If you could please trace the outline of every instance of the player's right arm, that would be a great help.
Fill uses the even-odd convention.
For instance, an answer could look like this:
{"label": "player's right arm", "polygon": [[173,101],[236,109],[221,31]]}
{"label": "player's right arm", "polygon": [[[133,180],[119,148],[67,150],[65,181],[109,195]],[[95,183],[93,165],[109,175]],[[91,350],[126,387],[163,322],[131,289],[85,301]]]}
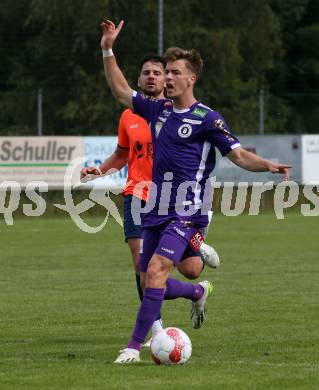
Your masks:
{"label": "player's right arm", "polygon": [[110,53],[108,57],[103,57],[104,69],[105,77],[115,99],[123,104],[128,107],[133,108],[132,98],[133,90],[129,85],[118,65],[115,56],[111,54],[113,52],[110,52],[116,39],[123,26],[124,22],[122,20],[116,28],[112,21],[108,20],[104,20],[101,24],[102,34],[101,42],[101,46],[102,50],[108,51]]}
{"label": "player's right arm", "polygon": [[122,148],[118,146],[117,147],[114,152],[98,167],[94,166],[90,167],[84,167],[81,171],[81,179],[88,175],[93,175],[97,176],[104,175],[108,175],[113,173],[121,169],[128,163],[129,155],[129,148]]}
{"label": "player's right arm", "polygon": [[115,150],[111,156],[109,157],[101,164],[100,169],[103,175],[104,174],[108,174],[113,173],[109,171],[111,170],[119,170],[123,168],[128,162],[129,156],[129,149],[127,148],[123,148],[119,146],[117,146]]}
{"label": "player's right arm", "polygon": [[129,110],[125,110],[122,114],[120,120],[118,130],[118,144],[114,152],[98,167],[95,166],[91,167],[84,167],[81,171],[81,179],[88,175],[93,175],[97,176],[104,175],[108,175],[113,173],[121,169],[128,163],[129,159],[130,141],[126,131],[126,127],[129,113]]}

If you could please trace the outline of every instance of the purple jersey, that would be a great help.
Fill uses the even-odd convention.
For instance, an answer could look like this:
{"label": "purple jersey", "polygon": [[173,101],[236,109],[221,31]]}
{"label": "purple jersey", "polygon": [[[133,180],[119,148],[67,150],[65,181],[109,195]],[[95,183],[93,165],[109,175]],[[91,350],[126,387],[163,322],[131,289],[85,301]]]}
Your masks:
{"label": "purple jersey", "polygon": [[223,118],[216,112],[198,101],[188,109],[179,110],[173,107],[172,101],[166,99],[160,100],[151,99],[134,92],[133,97],[134,112],[146,119],[150,126],[152,134],[154,161],[153,162],[152,180],[155,185],[150,192],[150,202],[154,202],[154,209],[145,214],[142,220],[143,226],[154,226],[176,217],[185,221],[191,221],[200,226],[206,226],[208,222],[207,212],[211,209],[212,197],[212,191],[210,178],[216,162],[216,146],[223,156],[240,145],[238,140],[231,133]]}

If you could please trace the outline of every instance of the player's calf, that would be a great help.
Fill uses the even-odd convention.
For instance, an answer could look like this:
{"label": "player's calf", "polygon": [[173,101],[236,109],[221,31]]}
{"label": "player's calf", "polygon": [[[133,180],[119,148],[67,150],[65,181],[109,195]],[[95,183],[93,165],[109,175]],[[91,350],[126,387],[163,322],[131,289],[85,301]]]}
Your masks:
{"label": "player's calf", "polygon": [[177,267],[180,273],[190,280],[197,279],[200,275],[202,271],[203,267],[203,262],[200,256],[191,256],[178,263]]}

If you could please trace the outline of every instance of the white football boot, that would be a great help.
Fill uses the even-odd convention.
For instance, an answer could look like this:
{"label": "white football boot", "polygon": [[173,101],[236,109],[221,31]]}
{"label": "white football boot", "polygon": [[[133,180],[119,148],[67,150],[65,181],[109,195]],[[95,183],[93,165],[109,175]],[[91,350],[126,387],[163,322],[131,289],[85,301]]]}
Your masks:
{"label": "white football boot", "polygon": [[213,285],[211,282],[207,281],[203,281],[199,283],[204,289],[204,292],[202,297],[198,300],[192,303],[191,316],[192,324],[195,329],[197,329],[201,327],[205,319],[206,315],[206,303],[207,299],[211,294],[213,291]]}
{"label": "white football boot", "polygon": [[150,348],[151,344],[153,338],[156,334],[164,329],[162,319],[161,319],[154,321],[154,322],[152,326],[152,337],[150,337],[148,341],[146,341],[143,345],[143,347],[148,348]]}
{"label": "white football boot", "polygon": [[201,257],[204,263],[208,266],[212,268],[216,268],[219,267],[220,263],[219,255],[218,254],[214,248],[208,245],[204,242],[203,242],[200,247],[200,251]]}
{"label": "white football boot", "polygon": [[144,348],[150,348],[153,336],[149,338],[143,345]]}
{"label": "white football boot", "polygon": [[126,348],[122,350],[121,349],[120,354],[114,362],[114,363],[119,364],[129,364],[137,362],[140,362],[140,353],[138,350],[130,348]]}

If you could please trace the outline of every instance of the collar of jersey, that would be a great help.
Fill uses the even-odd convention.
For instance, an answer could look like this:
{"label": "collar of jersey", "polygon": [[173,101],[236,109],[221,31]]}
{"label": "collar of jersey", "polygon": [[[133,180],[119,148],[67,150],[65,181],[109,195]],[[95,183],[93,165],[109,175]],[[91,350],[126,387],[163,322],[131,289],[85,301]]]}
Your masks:
{"label": "collar of jersey", "polygon": [[188,108],[184,109],[178,109],[173,106],[173,110],[174,112],[179,114],[181,113],[185,113],[191,110],[192,109],[194,109],[192,108],[200,102],[196,101],[193,105]]}

